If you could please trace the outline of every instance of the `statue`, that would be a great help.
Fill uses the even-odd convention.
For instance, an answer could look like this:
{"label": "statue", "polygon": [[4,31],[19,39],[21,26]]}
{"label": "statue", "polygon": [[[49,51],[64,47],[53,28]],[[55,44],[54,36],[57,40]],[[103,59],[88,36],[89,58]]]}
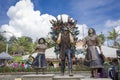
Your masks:
{"label": "statue", "polygon": [[[85,57],[85,61],[87,61],[89,65],[89,66],[91,69],[91,77],[97,77],[98,75],[98,69],[103,68],[103,64],[101,59],[100,54],[102,55],[103,55],[101,48],[101,44],[97,35],[96,34],[95,30],[93,28],[89,28],[88,32],[88,36],[85,37],[83,46],[85,49],[87,53]],[[100,53],[99,55],[98,51],[96,46],[98,46],[100,51]]]}
{"label": "statue", "polygon": [[75,46],[77,39],[77,37],[75,37],[79,34],[79,30],[78,32],[77,27],[75,27],[76,23],[77,22],[72,19],[73,18],[68,17],[68,21],[67,22],[63,22],[62,17],[61,18],[59,21],[56,17],[56,21],[54,20],[52,20],[50,21],[53,27],[51,28],[52,30],[51,35],[52,33],[52,39],[54,40],[55,44],[55,52],[59,54],[59,56],[61,67],[61,75],[63,76],[65,72],[65,64],[66,58],[68,62],[67,62],[68,64],[69,76],[73,76],[72,69],[72,59],[74,56],[74,54],[76,50]]}
{"label": "statue", "polygon": [[44,38],[40,38],[38,41],[38,44],[33,52],[37,51],[38,53],[35,59],[33,60],[32,67],[37,70],[36,74],[37,73],[38,74],[38,69],[42,69],[42,74],[45,74],[44,71],[45,68],[47,68],[46,58],[45,57],[45,50],[47,49],[47,45],[45,39]]}

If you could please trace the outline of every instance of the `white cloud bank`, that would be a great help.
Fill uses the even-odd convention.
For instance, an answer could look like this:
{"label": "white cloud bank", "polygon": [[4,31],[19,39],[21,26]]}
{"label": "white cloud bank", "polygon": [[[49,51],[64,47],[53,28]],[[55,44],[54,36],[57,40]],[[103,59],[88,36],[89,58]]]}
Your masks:
{"label": "white cloud bank", "polygon": [[120,26],[120,20],[115,21],[109,20],[105,23],[105,26],[109,27],[113,27]]}
{"label": "white cloud bank", "polygon": [[110,27],[116,28],[114,29],[117,31],[119,35],[117,39],[117,40],[120,44],[120,20],[115,21],[109,20],[108,20],[105,25],[105,26]]}
{"label": "white cloud bank", "polygon": [[110,27],[116,28],[115,29],[120,35],[120,20],[115,21],[109,20],[107,22],[106,20],[105,26]]}
{"label": "white cloud bank", "polygon": [[[11,6],[8,11],[7,14],[10,19],[9,23],[7,24],[2,25],[0,29],[0,31],[6,31],[10,32],[14,34],[14,36],[19,37],[24,36],[28,36],[35,40],[36,38],[45,37],[46,37],[51,30],[52,29],[50,29],[52,25],[50,24],[49,20],[54,19],[55,19],[55,17],[51,15],[47,14],[41,14],[41,12],[40,11],[36,11],[34,10],[34,6],[32,2],[30,1],[32,0],[19,0],[21,1],[17,2],[15,6]],[[86,33],[87,27],[84,23],[83,25],[76,25],[79,27],[80,33],[79,38],[83,38],[80,36],[82,36],[83,28],[84,26],[84,30],[85,32],[83,33]],[[64,19],[67,19],[67,16],[69,15],[62,15],[64,21],[67,21]],[[9,33],[9,34],[8,38],[9,37],[13,35]]]}

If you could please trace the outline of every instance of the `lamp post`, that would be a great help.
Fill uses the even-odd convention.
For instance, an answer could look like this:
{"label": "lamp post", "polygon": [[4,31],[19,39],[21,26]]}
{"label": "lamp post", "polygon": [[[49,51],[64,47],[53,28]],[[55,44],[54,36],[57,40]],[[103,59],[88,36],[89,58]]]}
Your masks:
{"label": "lamp post", "polygon": [[[8,53],[9,43],[8,42],[9,40],[7,38],[6,47],[6,53]],[[13,37],[15,35],[11,32],[7,31],[2,31],[4,32],[0,32],[1,33],[8,33],[12,34]]]}

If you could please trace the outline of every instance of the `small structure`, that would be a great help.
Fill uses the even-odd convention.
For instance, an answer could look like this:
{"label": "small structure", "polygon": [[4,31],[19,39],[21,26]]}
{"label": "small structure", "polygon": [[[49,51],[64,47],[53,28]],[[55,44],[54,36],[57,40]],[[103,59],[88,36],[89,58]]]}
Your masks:
{"label": "small structure", "polygon": [[6,66],[8,60],[13,60],[13,57],[8,54],[9,53],[3,52],[1,53],[0,54],[0,66]]}
{"label": "small structure", "polygon": [[[45,51],[46,58],[51,59],[56,59],[57,57],[56,53],[54,51],[54,47],[50,48]],[[29,55],[24,55],[26,56],[22,56],[22,60],[27,60],[29,57]],[[32,53],[32,56],[35,58],[37,55],[37,53]]]}
{"label": "small structure", "polygon": [[13,60],[13,57],[7,53],[6,52],[2,52],[1,54],[0,52],[0,59],[11,60]]}

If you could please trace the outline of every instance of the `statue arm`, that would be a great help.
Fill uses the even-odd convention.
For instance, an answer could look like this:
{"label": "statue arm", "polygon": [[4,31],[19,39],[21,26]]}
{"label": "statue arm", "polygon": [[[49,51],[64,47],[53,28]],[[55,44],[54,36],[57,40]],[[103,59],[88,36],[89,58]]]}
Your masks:
{"label": "statue arm", "polygon": [[59,44],[60,44],[61,40],[61,33],[59,33],[56,43]]}
{"label": "statue arm", "polygon": [[74,43],[74,39],[71,33],[70,34],[70,43]]}
{"label": "statue arm", "polygon": [[37,45],[31,53],[35,53],[38,49],[38,45]]}
{"label": "statue arm", "polygon": [[87,44],[86,41],[87,43],[86,38],[84,38],[83,41],[83,45],[82,45],[84,50],[88,49],[87,48]]}
{"label": "statue arm", "polygon": [[101,54],[102,52],[101,45],[98,35],[96,39],[97,41],[97,45],[99,48]]}

